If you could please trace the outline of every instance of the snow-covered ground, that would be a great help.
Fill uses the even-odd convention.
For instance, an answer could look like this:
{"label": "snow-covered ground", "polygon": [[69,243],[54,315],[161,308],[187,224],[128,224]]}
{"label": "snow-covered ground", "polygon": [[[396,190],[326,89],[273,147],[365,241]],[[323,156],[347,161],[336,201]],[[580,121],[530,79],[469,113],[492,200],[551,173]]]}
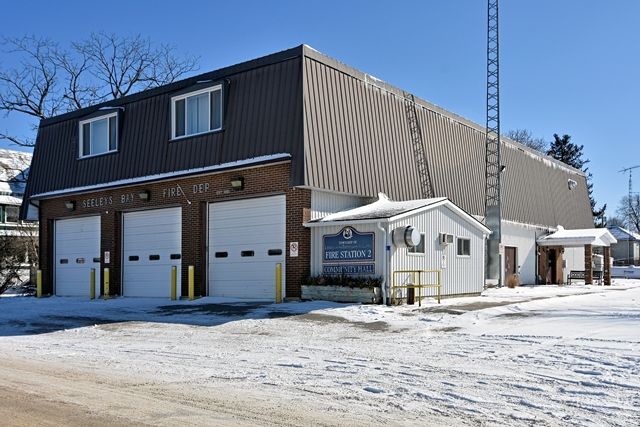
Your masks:
{"label": "snow-covered ground", "polygon": [[[43,364],[129,378],[139,388],[146,381],[157,387],[171,387],[196,393],[201,398],[226,390],[234,398],[242,398],[248,415],[254,409],[246,400],[269,406],[274,413],[290,414],[310,412],[322,413],[322,425],[370,425],[460,425],[503,426],[507,425],[640,426],[640,280],[614,279],[613,286],[547,286],[487,289],[481,297],[427,301],[420,305],[395,307],[321,302],[296,302],[276,304],[203,298],[193,302],[152,299],[117,298],[108,301],[53,297],[45,299],[10,297],[0,298],[0,356]],[[161,416],[140,415],[148,425],[208,425],[180,412],[167,412]],[[259,420],[253,423],[230,421],[227,425],[311,425],[307,418],[283,418],[282,423]],[[104,409],[106,414],[125,414],[127,402]]]}

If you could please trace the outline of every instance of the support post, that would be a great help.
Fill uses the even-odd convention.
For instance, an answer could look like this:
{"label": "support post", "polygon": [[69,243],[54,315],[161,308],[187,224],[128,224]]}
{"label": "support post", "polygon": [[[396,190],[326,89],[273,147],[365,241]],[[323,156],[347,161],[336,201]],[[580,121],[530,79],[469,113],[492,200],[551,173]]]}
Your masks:
{"label": "support post", "polygon": [[593,284],[593,273],[592,244],[585,244],[585,257],[584,261],[585,267],[585,285],[589,285]]}
{"label": "support post", "polygon": [[41,270],[37,270],[37,277],[36,281],[37,285],[37,298],[42,298],[42,272]]}
{"label": "support post", "polygon": [[171,269],[171,300],[176,300],[177,298],[177,266],[172,266]]}
{"label": "support post", "polygon": [[195,298],[194,274],[194,267],[195,266],[191,265],[188,268],[188,297],[189,301],[193,301]]}
{"label": "support post", "polygon": [[282,301],[282,263],[276,263],[276,303],[281,303]]}
{"label": "support post", "polygon": [[104,268],[104,299],[105,301],[109,299],[109,268]]}
{"label": "support post", "polygon": [[606,287],[611,285],[611,265],[610,260],[611,254],[611,250],[610,246],[605,246],[603,252],[603,283]]}
{"label": "support post", "polygon": [[91,300],[95,299],[95,268],[91,268],[90,273],[90,298]]}

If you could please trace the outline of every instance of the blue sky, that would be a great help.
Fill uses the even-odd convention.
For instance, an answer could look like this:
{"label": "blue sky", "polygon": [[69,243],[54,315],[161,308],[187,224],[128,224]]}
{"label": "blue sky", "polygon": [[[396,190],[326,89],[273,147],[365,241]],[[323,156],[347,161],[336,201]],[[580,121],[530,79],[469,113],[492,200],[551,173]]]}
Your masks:
{"label": "blue sky", "polygon": [[[201,72],[221,68],[305,43],[331,57],[482,125],[486,122],[486,62],[487,0],[301,1],[218,1],[112,0],[107,2],[32,0],[0,0],[3,19],[0,35],[14,37],[25,35],[48,36],[63,44],[88,37],[92,32],[103,31],[120,35],[140,34],[156,42],[174,44],[178,51],[200,56]],[[638,124],[640,120],[640,2],[635,0],[528,0],[500,0],[500,80],[501,130],[528,129],[536,137],[552,140],[554,133],[571,135],[573,143],[584,145],[584,158],[590,159],[589,169],[593,174],[594,196],[599,206],[607,202],[607,216],[613,216],[621,198],[628,194],[629,173],[618,173],[622,168],[640,165]],[[12,115],[0,118],[0,128],[19,134],[29,134],[27,122]],[[2,51],[0,61],[4,67],[10,66],[15,59]],[[640,190],[640,167],[634,170],[634,189]],[[1,148],[19,148],[0,141]]]}

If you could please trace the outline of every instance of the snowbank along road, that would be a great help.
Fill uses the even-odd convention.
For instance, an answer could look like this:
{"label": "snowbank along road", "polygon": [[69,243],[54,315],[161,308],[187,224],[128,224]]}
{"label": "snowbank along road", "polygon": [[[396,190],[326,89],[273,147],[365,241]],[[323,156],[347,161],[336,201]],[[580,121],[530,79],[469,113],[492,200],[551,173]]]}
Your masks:
{"label": "snowbank along road", "polygon": [[67,298],[0,298],[0,391],[5,398],[0,406],[0,425],[31,426],[317,426],[493,426],[516,425],[555,426],[640,426],[640,282],[617,279],[611,287],[575,285],[489,289],[481,297],[427,302],[422,305],[394,307],[317,302],[274,304],[206,298],[194,302],[120,298],[108,301]]}

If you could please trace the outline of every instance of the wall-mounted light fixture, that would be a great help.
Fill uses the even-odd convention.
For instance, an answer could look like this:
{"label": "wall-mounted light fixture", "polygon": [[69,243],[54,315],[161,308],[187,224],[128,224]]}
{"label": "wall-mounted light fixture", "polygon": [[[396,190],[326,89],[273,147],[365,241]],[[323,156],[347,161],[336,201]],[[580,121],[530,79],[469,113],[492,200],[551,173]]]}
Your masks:
{"label": "wall-mounted light fixture", "polygon": [[575,180],[569,179],[568,180],[568,186],[569,190],[571,190],[577,186],[577,182]]}
{"label": "wall-mounted light fixture", "polygon": [[140,190],[138,193],[139,197],[141,201],[146,202],[150,200],[150,191],[148,190]]}
{"label": "wall-mounted light fixture", "polygon": [[233,189],[236,190],[243,190],[244,188],[244,178],[242,177],[232,177],[230,181]]}
{"label": "wall-mounted light fixture", "polygon": [[70,211],[74,211],[75,209],[75,201],[73,200],[69,200],[64,202],[65,205],[67,210]]}

